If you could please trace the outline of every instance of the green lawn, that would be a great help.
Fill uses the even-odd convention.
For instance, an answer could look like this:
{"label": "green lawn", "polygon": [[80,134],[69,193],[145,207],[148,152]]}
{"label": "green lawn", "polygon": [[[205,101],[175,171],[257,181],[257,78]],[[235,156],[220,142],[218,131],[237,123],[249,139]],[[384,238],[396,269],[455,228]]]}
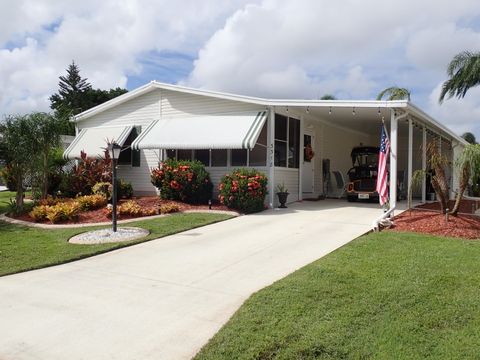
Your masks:
{"label": "green lawn", "polygon": [[66,241],[72,236],[81,232],[101,228],[96,227],[77,229],[46,230],[19,226],[0,222],[0,276],[62,263],[83,258],[141,242],[194,228],[230,218],[231,215],[199,213],[188,213],[186,214],[176,214],[166,217],[129,223],[128,226],[135,226],[147,229],[151,232],[148,237],[138,240],[124,243],[93,245],[80,245],[70,244]]}
{"label": "green lawn", "polygon": [[480,352],[480,242],[445,238],[406,233],[381,232],[368,234],[253,295],[201,351],[195,359],[452,359],[478,359]]}
{"label": "green lawn", "polygon": [[0,194],[0,214],[3,213],[7,212],[7,208],[11,198],[15,199],[15,192],[7,191],[1,191]]}

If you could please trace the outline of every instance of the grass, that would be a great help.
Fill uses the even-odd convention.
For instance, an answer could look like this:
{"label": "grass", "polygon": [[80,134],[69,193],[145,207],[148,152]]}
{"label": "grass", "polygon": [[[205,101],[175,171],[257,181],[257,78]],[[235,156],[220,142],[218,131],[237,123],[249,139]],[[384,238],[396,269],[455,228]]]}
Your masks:
{"label": "grass", "polygon": [[16,192],[6,191],[1,191],[0,194],[0,214],[6,212],[8,208],[8,204],[10,203],[10,199],[15,199]]}
{"label": "grass", "polygon": [[68,239],[72,236],[82,232],[102,228],[100,227],[91,227],[78,229],[68,229],[48,230],[26,227],[0,222],[0,276],[44,267],[63,263],[91,256],[157,238],[228,219],[231,215],[199,213],[187,213],[185,214],[176,214],[166,217],[129,223],[128,226],[141,227],[150,231],[150,235],[141,239],[123,243],[117,243],[93,245],[80,245],[68,243]]}
{"label": "grass", "polygon": [[370,233],[360,238],[253,295],[201,351],[195,359],[452,359],[476,359],[480,353],[480,242],[405,233]]}

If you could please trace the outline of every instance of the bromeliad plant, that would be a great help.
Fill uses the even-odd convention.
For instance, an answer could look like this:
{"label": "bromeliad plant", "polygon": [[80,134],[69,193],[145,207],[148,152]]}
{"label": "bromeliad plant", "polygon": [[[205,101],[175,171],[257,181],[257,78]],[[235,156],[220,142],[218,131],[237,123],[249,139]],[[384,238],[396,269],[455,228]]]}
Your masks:
{"label": "bromeliad plant", "polygon": [[227,174],[222,178],[218,188],[219,192],[219,196],[218,197],[221,203],[231,208],[239,210],[246,213],[258,212],[264,210],[264,203],[267,192],[267,186],[268,180],[266,176],[253,169],[235,169],[231,174]]}
{"label": "bromeliad plant", "polygon": [[179,200],[188,203],[205,203],[211,198],[213,186],[209,174],[202,163],[198,161],[178,161],[173,159],[169,159],[161,164],[158,168],[152,170],[151,175],[151,182],[160,192],[160,198],[166,200]]}

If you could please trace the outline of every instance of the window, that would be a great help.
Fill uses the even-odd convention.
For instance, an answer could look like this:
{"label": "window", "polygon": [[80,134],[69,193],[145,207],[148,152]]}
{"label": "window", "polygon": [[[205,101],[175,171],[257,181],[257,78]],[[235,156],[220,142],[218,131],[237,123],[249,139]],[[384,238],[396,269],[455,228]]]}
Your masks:
{"label": "window", "polygon": [[134,127],[130,133],[123,146],[118,159],[118,165],[130,165],[134,167],[140,167],[140,150],[132,150],[131,147],[132,142],[137,138],[140,133],[141,129],[140,127]]}
{"label": "window", "polygon": [[234,166],[247,166],[247,150],[245,149],[232,149],[231,152],[231,165]]}
{"label": "window", "polygon": [[226,167],[227,165],[228,153],[226,149],[225,150],[221,149],[213,149],[215,150],[211,150],[211,166],[214,167]]}
{"label": "window", "polygon": [[275,144],[274,165],[278,167],[298,168],[299,166],[300,120],[286,117],[285,116],[276,114],[275,117]]}
{"label": "window", "polygon": [[192,160],[192,150],[177,149],[177,160]]}
{"label": "window", "polygon": [[176,150],[174,149],[167,149],[166,152],[166,158],[169,159],[176,159]]}
{"label": "window", "polygon": [[203,150],[194,150],[194,159],[200,161],[203,165],[208,167],[210,164],[210,150],[206,150],[202,149]]}
{"label": "window", "polygon": [[249,156],[249,165],[252,166],[266,166],[267,148],[267,147],[258,143],[257,143],[254,148],[250,151]]}
{"label": "window", "polygon": [[299,168],[299,144],[300,136],[299,138],[300,128],[300,120],[289,118],[289,132],[288,163],[288,168]]}

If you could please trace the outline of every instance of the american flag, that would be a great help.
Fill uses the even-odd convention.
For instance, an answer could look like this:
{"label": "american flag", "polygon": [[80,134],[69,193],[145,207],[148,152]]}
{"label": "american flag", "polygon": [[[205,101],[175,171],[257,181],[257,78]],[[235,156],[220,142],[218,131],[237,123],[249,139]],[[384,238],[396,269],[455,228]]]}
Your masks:
{"label": "american flag", "polygon": [[387,161],[390,149],[390,145],[388,136],[384,125],[382,125],[380,146],[378,166],[378,174],[377,179],[376,190],[379,195],[379,201],[382,206],[389,200],[388,194],[387,167]]}

